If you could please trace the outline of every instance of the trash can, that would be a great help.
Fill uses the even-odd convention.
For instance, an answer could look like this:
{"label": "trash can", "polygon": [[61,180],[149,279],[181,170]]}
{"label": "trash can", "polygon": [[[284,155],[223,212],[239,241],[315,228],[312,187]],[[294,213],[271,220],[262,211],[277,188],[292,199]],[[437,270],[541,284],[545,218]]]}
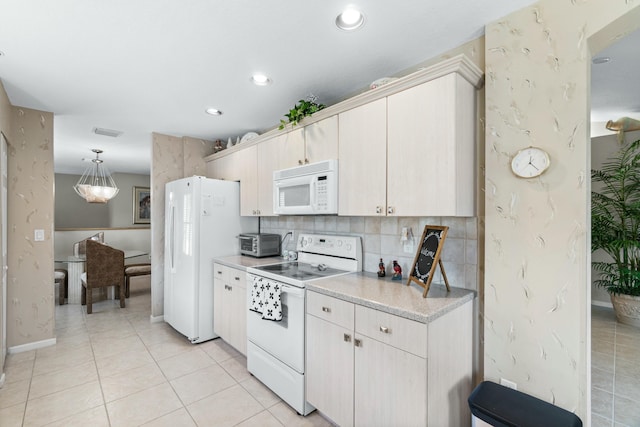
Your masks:
{"label": "trash can", "polygon": [[468,399],[472,415],[494,427],[582,427],[582,422],[575,414],[534,397],[513,389],[488,381],[484,381],[475,388]]}

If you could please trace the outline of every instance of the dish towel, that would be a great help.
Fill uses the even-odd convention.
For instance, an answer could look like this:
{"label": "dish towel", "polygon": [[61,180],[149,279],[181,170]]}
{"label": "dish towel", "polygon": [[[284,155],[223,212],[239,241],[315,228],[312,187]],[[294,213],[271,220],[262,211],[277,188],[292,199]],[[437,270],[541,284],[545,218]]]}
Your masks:
{"label": "dish towel", "polygon": [[281,285],[278,283],[265,278],[258,277],[254,277],[251,292],[251,299],[250,310],[261,314],[263,319],[267,320],[278,321],[282,321],[281,292]]}

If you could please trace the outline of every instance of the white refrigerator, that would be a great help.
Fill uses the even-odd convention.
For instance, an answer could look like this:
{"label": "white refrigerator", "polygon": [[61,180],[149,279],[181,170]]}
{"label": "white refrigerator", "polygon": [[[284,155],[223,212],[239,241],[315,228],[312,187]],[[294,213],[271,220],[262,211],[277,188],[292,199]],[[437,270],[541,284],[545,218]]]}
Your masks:
{"label": "white refrigerator", "polygon": [[195,344],[218,337],[214,334],[213,297],[213,259],[217,257],[240,254],[238,234],[245,232],[256,232],[258,228],[258,218],[240,216],[239,182],[217,180],[198,176],[194,176],[167,183],[165,187],[165,249],[164,280],[164,320]]}

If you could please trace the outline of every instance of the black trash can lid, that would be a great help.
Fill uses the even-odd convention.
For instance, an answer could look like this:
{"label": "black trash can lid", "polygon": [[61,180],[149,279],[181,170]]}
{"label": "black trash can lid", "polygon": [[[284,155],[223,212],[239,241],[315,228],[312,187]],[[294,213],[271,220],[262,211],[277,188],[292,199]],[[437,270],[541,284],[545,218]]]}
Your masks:
{"label": "black trash can lid", "polygon": [[575,414],[534,397],[513,389],[488,381],[484,381],[475,388],[468,399],[470,410],[474,416],[496,427],[582,427],[582,422]]}

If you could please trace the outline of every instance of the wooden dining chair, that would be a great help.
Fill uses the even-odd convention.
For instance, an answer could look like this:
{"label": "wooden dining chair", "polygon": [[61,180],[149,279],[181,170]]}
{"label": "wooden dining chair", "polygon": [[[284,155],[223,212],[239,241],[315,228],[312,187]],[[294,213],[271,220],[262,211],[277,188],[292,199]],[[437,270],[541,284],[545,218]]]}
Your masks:
{"label": "wooden dining chair", "polygon": [[96,288],[114,286],[117,295],[119,296],[121,309],[125,307],[124,266],[124,252],[101,243],[91,240],[86,240],[86,270],[81,277],[82,286],[81,303],[87,305],[87,314],[91,314],[93,298],[92,291]]}

